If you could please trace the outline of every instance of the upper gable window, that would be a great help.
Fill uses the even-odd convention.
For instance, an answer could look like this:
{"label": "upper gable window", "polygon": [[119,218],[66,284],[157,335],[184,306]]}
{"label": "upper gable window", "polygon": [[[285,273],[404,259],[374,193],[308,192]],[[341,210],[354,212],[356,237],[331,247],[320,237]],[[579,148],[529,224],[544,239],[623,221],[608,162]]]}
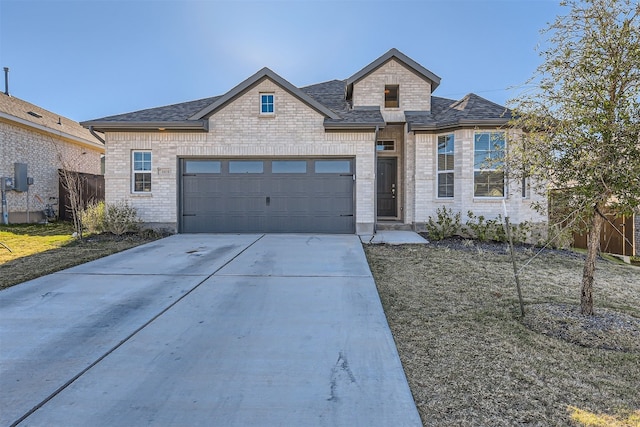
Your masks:
{"label": "upper gable window", "polygon": [[385,85],[385,91],[384,89],[385,99],[385,108],[399,108],[399,85]]}
{"label": "upper gable window", "polygon": [[260,114],[266,115],[270,115],[274,114],[274,93],[260,93]]}

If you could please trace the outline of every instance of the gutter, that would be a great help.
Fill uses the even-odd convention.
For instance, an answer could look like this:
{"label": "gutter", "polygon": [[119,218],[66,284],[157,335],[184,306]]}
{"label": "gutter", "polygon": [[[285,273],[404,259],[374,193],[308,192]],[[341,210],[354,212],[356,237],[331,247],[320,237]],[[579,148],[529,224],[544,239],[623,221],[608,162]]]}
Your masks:
{"label": "gutter", "polygon": [[187,120],[185,121],[169,121],[141,122],[128,122],[106,121],[89,121],[79,123],[87,129],[91,128],[99,132],[110,131],[155,131],[170,130],[193,131],[208,131],[208,120]]}
{"label": "gutter", "polygon": [[367,123],[326,123],[325,121],[324,126],[325,130],[365,130],[378,132],[379,128],[384,128],[384,123],[377,122]]}
{"label": "gutter", "polygon": [[458,127],[469,126],[498,126],[507,124],[511,119],[495,119],[475,120],[461,119],[454,122],[431,124],[426,125],[424,124],[409,124],[409,131],[439,131]]}

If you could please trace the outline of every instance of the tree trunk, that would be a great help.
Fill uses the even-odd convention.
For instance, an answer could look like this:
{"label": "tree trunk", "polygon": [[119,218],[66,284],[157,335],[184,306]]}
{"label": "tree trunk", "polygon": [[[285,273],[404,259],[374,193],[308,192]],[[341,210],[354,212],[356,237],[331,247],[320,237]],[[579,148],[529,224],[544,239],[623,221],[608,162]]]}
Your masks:
{"label": "tree trunk", "polygon": [[596,260],[600,244],[600,237],[602,226],[604,221],[597,208],[593,214],[589,231],[587,237],[587,255],[584,266],[583,273],[581,295],[581,314],[586,315],[594,315],[593,304],[593,286]]}

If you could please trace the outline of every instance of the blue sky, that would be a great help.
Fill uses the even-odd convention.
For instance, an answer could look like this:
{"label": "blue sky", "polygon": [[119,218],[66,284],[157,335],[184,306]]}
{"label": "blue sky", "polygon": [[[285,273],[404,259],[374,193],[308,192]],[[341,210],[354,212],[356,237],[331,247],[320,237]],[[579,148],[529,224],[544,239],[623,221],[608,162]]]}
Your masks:
{"label": "blue sky", "polygon": [[539,31],[558,15],[565,13],[558,0],[478,0],[366,1],[362,0],[316,1],[119,0],[0,0],[0,67],[10,67],[10,94],[72,119],[79,121],[222,94],[265,66],[298,87],[335,79],[346,79],[394,46],[443,79],[434,95],[458,99],[471,91],[502,105],[519,91],[508,88],[521,85],[532,75],[540,60],[535,48],[543,39]]}

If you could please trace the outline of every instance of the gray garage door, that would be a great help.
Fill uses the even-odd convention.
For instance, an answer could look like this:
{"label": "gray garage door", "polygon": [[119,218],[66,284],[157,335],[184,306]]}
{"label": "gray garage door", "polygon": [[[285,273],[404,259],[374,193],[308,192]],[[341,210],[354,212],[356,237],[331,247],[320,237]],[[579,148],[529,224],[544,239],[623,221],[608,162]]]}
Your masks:
{"label": "gray garage door", "polygon": [[212,159],[181,159],[180,231],[186,233],[213,232],[234,233],[267,232],[278,233],[312,232],[321,233],[355,233],[354,202],[354,171],[353,159],[264,159],[256,160]]}

